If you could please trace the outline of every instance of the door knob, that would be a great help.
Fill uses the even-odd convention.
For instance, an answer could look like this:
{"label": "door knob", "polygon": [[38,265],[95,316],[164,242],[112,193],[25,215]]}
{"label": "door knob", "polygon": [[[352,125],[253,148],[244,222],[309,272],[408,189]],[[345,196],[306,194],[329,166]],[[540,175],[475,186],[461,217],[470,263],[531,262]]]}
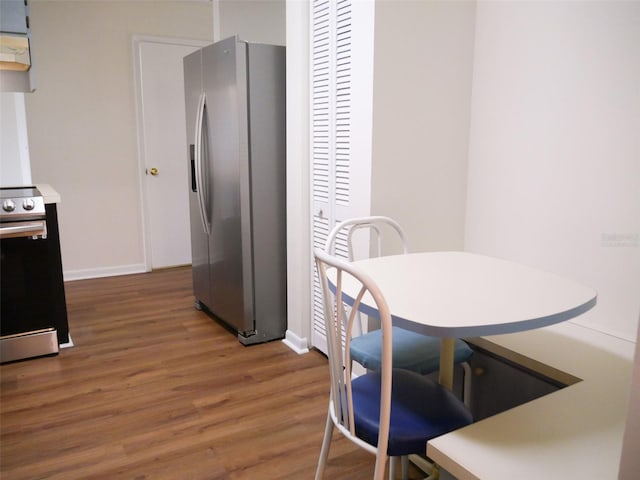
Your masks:
{"label": "door knob", "polygon": [[159,172],[157,168],[155,167],[154,167],[150,169],[149,168],[148,173],[154,176],[158,175]]}

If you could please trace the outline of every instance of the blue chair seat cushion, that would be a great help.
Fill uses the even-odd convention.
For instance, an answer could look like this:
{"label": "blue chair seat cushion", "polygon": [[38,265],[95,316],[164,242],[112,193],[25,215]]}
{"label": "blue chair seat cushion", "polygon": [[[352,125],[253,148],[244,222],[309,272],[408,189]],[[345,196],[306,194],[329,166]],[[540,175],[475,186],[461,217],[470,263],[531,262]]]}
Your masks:
{"label": "blue chair seat cushion", "polygon": [[[470,424],[473,420],[472,415],[462,402],[455,397],[450,391],[422,375],[405,370],[393,369],[392,386],[391,413],[388,456],[400,456],[417,453],[424,454],[426,450],[426,441]],[[373,446],[377,446],[379,426],[381,379],[379,372],[372,372],[359,377],[352,382],[355,428],[357,436]]]}
{"label": "blue chair seat cushion", "polygon": [[[440,354],[440,339],[393,326],[392,331],[393,355],[392,362],[393,368],[399,368],[413,371],[425,375],[439,370]],[[355,337],[351,341],[350,352],[353,360],[370,370],[381,370],[382,347],[381,330],[374,330],[365,334]],[[454,346],[454,363],[466,362],[473,354],[473,350],[463,341],[456,338]]]}

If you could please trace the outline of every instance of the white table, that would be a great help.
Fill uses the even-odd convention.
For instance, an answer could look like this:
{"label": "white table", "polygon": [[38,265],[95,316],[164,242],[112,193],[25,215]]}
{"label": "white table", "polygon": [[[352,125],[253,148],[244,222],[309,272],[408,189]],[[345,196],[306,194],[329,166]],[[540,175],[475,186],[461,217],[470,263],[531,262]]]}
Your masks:
{"label": "white table", "polygon": [[596,478],[602,480],[615,480],[618,472],[632,379],[635,343],[602,333],[573,322],[565,322],[548,327],[511,334],[488,337],[484,340],[582,380],[576,383],[468,426],[429,441],[426,454],[442,468],[460,480],[567,480]]}
{"label": "white table", "polygon": [[[453,350],[454,338],[512,333],[548,326],[571,319],[591,309],[596,303],[597,294],[593,289],[557,275],[501,259],[464,252],[431,252],[380,257],[354,262],[357,267],[373,278],[385,296],[395,325],[441,338],[440,383],[451,389],[453,378]],[[377,316],[371,300],[365,298],[361,310],[368,315]],[[345,294],[356,293],[355,287],[345,277],[343,285]]]}

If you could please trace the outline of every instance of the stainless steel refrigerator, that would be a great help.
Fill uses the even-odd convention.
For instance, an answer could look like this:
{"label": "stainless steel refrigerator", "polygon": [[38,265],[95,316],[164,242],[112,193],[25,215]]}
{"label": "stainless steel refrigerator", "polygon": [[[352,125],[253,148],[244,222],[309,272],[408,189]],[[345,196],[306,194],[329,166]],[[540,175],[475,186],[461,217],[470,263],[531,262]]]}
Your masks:
{"label": "stainless steel refrigerator", "polygon": [[285,121],[285,47],[251,43],[232,37],[202,48],[184,58],[188,167],[190,171],[190,205],[193,285],[197,308],[204,309],[233,330],[243,344],[258,343],[284,337],[286,329],[286,233],[285,176],[286,144]]}

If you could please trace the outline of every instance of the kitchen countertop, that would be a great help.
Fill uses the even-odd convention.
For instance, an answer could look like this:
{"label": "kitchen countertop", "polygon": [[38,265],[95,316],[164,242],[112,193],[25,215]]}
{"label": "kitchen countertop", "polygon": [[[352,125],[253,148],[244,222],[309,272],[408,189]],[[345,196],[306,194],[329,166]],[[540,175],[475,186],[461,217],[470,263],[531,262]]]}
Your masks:
{"label": "kitchen countertop", "polygon": [[570,322],[514,334],[486,337],[485,340],[582,379],[575,384],[428,442],[427,455],[459,480],[512,480],[597,478],[602,479],[617,479],[629,397],[635,344]]}
{"label": "kitchen countertop", "polygon": [[45,204],[57,203],[61,203],[61,198],[57,191],[47,184],[37,184],[35,185],[43,196]]}

